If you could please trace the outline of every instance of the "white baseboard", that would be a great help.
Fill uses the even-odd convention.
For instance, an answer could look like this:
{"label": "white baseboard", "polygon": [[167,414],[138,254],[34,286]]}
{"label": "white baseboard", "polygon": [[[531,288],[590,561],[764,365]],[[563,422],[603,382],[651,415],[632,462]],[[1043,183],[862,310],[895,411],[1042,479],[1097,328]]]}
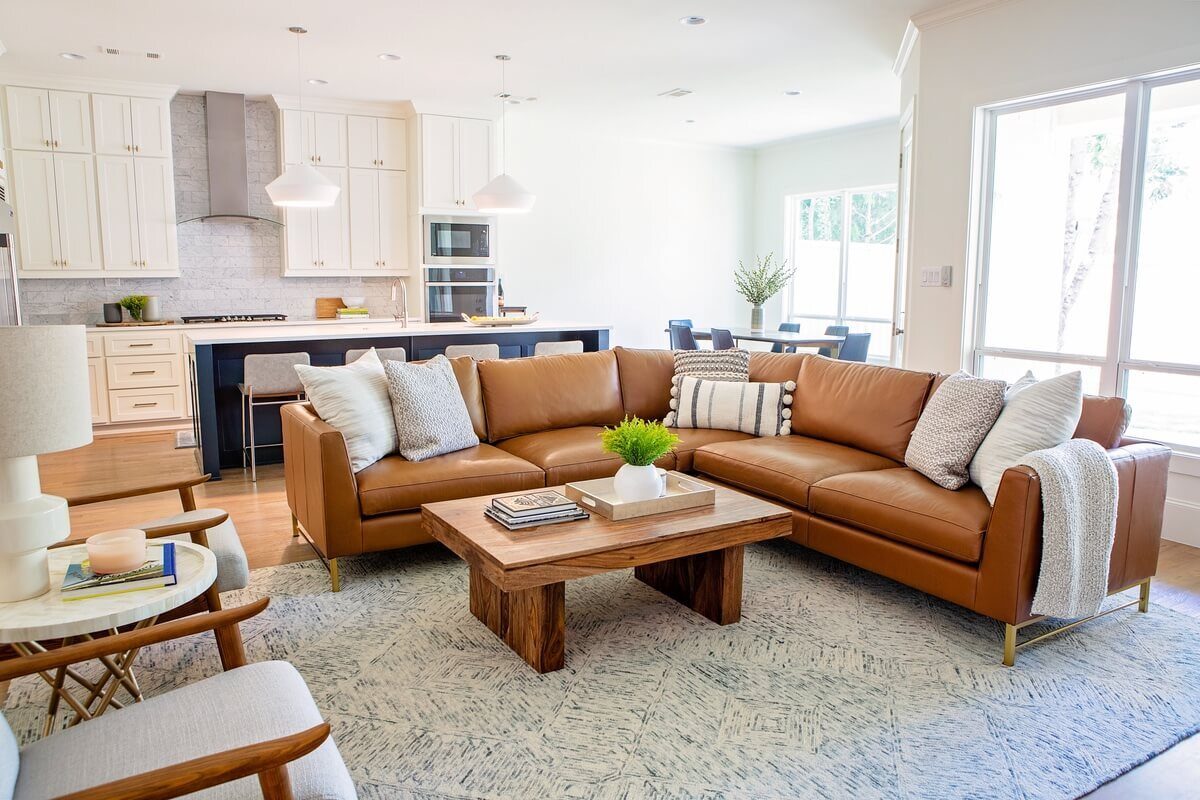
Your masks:
{"label": "white baseboard", "polygon": [[1200,548],[1200,504],[1182,500],[1168,498],[1165,505],[1162,538]]}

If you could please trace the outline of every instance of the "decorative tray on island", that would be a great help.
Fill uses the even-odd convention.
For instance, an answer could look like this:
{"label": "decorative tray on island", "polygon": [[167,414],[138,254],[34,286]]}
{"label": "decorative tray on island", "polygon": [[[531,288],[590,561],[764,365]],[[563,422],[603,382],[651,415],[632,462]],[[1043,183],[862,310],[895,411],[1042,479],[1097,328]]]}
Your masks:
{"label": "decorative tray on island", "polygon": [[464,313],[460,316],[462,316],[463,321],[478,327],[496,327],[526,325],[537,321],[540,316],[536,313],[531,315],[518,317],[488,316],[470,316]]}
{"label": "decorative tray on island", "polygon": [[716,492],[713,487],[684,474],[669,470],[666,474],[666,493],[657,498],[642,501],[624,502],[619,499],[613,487],[614,478],[606,478],[567,483],[564,487],[564,494],[584,508],[615,521],[714,505]]}

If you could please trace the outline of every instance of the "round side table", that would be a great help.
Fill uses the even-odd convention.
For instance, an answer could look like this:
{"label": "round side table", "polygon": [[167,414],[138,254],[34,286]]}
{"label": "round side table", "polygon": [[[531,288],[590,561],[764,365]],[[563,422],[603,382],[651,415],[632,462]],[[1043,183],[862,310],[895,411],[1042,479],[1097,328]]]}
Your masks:
{"label": "round side table", "polygon": [[[51,590],[41,596],[13,603],[0,603],[0,643],[9,644],[23,656],[45,651],[42,641],[90,640],[98,633],[115,634],[119,627],[131,625],[139,629],[153,625],[159,615],[183,605],[204,593],[216,579],[216,559],[210,550],[192,543],[175,541],[177,583],[172,586],[71,601],[64,600],[59,587],[69,565],[86,559],[86,546],[82,544],[52,549],[49,556]],[[104,670],[100,678],[92,681],[70,666],[38,674],[52,689],[42,736],[48,735],[53,729],[60,701],[65,702],[75,713],[69,725],[98,716],[110,707],[119,708],[123,705],[115,696],[119,688],[124,687],[137,703],[142,700],[142,694],[132,667],[138,653],[137,649],[99,659]],[[83,688],[82,699],[72,692],[68,680]]]}

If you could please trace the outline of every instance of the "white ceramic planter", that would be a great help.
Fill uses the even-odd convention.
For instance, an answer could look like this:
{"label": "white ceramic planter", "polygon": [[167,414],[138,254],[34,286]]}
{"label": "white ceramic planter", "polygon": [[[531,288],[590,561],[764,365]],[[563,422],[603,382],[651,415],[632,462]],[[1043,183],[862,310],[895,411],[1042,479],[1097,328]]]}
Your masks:
{"label": "white ceramic planter", "polygon": [[618,471],[614,479],[614,489],[619,499],[623,502],[637,502],[656,498],[660,496],[663,488],[663,478],[654,465],[639,466],[624,464]]}

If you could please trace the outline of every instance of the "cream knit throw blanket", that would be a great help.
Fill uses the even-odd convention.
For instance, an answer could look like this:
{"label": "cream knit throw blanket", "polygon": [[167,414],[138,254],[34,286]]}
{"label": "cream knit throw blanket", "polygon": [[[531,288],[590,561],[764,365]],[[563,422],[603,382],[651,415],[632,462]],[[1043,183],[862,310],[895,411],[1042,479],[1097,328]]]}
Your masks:
{"label": "cream knit throw blanket", "polygon": [[1116,470],[1104,449],[1093,440],[1073,439],[1055,447],[1029,453],[1021,463],[1034,469],[1040,478],[1043,510],[1043,541],[1040,571],[1032,608],[1034,614],[1060,618],[1077,618],[1096,614],[1107,593],[1109,562],[1115,533],[1118,493]]}

